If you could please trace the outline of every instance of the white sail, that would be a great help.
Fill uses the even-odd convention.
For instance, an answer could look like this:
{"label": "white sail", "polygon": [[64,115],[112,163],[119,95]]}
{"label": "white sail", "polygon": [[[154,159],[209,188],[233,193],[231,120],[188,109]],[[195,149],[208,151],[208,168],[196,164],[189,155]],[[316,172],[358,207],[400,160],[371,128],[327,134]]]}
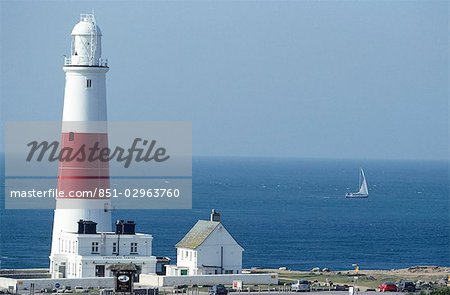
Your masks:
{"label": "white sail", "polygon": [[364,172],[361,168],[361,180],[359,192],[358,192],[359,194],[368,195],[368,188],[366,179],[364,173]]}
{"label": "white sail", "polygon": [[368,193],[368,187],[364,172],[362,168],[360,169],[359,186],[359,191],[355,193],[350,192],[346,194],[346,198],[367,198],[369,194]]}

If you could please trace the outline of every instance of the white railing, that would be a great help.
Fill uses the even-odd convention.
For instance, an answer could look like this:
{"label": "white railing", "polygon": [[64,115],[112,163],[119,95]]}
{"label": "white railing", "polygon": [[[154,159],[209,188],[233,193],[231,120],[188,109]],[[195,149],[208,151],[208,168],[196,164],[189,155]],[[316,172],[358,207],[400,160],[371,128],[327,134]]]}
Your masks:
{"label": "white railing", "polygon": [[91,14],[80,14],[80,21],[90,22],[93,23],[95,22],[95,18],[93,13]]}
{"label": "white railing", "polygon": [[82,58],[78,58],[78,62],[76,63],[72,63],[72,58],[70,57],[65,57],[64,61],[64,65],[67,66],[73,65],[88,66],[92,66],[107,67],[108,65],[108,59],[106,58],[99,58],[94,64],[90,64],[89,59],[87,57],[83,59]]}
{"label": "white railing", "polygon": [[108,60],[107,58],[101,59],[103,58],[99,58],[98,65],[99,66],[103,67],[107,67],[108,65]]}

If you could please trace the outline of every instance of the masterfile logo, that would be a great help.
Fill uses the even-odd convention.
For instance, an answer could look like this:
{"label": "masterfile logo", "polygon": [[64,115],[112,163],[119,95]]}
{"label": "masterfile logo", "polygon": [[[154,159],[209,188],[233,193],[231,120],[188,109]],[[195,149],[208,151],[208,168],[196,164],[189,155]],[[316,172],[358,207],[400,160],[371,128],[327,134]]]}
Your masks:
{"label": "masterfile logo", "polygon": [[[55,201],[59,199],[57,207],[71,209],[86,207],[86,200],[95,200],[95,202],[88,202],[89,206],[108,210],[112,208],[121,209],[181,209],[192,208],[192,131],[191,122],[180,121],[110,122],[22,122],[8,122],[6,126],[5,165],[6,189],[5,207],[9,209],[41,209],[55,208]],[[69,200],[80,200],[73,203]],[[101,200],[109,201],[104,204]]]}
{"label": "masterfile logo", "polygon": [[[29,162],[33,160],[40,162],[44,160],[51,162],[57,161],[62,162],[96,162],[94,161],[109,162],[115,160],[123,163],[124,168],[128,168],[133,161],[138,162],[148,162],[152,161],[159,162],[163,162],[171,158],[166,152],[165,148],[156,146],[157,140],[150,140],[139,138],[135,138],[132,143],[130,148],[118,146],[114,148],[105,147],[101,148],[101,142],[95,141],[92,146],[84,143],[75,148],[71,147],[60,147],[58,141],[54,141],[50,143],[46,141],[39,142],[35,140],[26,145],[30,147],[26,161]],[[75,133],[71,132],[70,135],[74,141]]]}

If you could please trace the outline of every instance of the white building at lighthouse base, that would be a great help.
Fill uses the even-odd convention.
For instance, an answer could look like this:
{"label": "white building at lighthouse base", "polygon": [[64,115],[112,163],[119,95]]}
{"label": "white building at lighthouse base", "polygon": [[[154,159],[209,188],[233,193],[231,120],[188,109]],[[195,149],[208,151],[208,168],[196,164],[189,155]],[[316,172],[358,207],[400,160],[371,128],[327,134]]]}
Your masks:
{"label": "white building at lighthouse base", "polygon": [[59,243],[56,251],[51,253],[50,260],[50,273],[53,278],[77,278],[100,277],[111,277],[115,274],[109,269],[112,265],[133,263],[137,267],[136,280],[142,272],[147,274],[156,272],[156,257],[152,255],[152,241],[153,237],[149,234],[135,233],[134,229],[135,223],[131,222],[118,221],[115,232],[107,232],[97,233],[95,228],[96,224],[90,221],[81,221],[80,219],[78,232],[63,232],[59,233],[58,238]]}

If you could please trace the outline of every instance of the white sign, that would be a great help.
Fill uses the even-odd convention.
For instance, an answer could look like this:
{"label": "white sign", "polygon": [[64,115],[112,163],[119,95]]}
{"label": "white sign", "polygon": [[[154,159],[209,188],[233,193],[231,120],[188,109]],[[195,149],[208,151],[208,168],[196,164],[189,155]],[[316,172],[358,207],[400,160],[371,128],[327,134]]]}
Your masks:
{"label": "white sign", "polygon": [[232,288],[236,290],[242,290],[242,281],[240,280],[233,280],[232,284]]}
{"label": "white sign", "polygon": [[134,259],[137,257],[133,256],[102,256],[102,259],[105,260],[105,259],[110,260],[126,259]]}
{"label": "white sign", "polygon": [[124,283],[128,282],[130,278],[126,275],[122,275],[118,277],[118,280],[123,283]]}

